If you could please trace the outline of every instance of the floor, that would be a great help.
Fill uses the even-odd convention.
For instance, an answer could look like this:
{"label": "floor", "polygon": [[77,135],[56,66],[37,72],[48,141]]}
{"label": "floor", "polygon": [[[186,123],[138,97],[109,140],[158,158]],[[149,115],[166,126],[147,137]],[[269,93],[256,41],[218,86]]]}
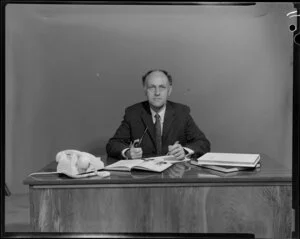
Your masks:
{"label": "floor", "polygon": [[26,194],[12,194],[9,196],[5,196],[5,232],[30,232],[30,225],[29,204],[29,197],[28,193]]}

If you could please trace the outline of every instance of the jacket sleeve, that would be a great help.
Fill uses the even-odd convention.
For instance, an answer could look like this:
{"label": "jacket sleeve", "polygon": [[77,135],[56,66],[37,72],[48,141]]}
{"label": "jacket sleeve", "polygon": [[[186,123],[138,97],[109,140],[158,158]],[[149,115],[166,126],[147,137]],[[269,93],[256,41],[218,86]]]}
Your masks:
{"label": "jacket sleeve", "polygon": [[194,151],[194,155],[191,157],[199,157],[204,154],[210,151],[210,143],[203,132],[201,131],[194,121],[191,115],[190,114],[190,110],[191,109],[187,108],[187,118],[185,126],[185,132],[187,143],[187,144],[182,146],[192,149]]}
{"label": "jacket sleeve", "polygon": [[106,151],[108,156],[110,157],[122,159],[123,158],[122,154],[122,150],[129,147],[131,139],[129,119],[128,112],[126,108],[125,113],[125,114],[121,123],[121,124],[116,131],[112,138],[110,138],[106,146]]}

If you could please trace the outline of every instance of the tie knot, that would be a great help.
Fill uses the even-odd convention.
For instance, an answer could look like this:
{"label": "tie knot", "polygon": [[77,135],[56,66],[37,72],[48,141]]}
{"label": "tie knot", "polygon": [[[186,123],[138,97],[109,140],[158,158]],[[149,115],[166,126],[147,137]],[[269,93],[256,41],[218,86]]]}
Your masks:
{"label": "tie knot", "polygon": [[156,120],[159,120],[160,118],[160,116],[157,112],[155,116]]}

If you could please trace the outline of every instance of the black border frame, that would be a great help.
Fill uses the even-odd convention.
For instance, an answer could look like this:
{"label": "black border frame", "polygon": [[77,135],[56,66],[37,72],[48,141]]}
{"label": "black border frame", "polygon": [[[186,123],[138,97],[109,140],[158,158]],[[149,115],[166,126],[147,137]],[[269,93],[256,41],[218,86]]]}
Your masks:
{"label": "black border frame", "polygon": [[[299,91],[300,85],[300,46],[294,41],[293,44],[293,119],[292,130],[293,134],[292,139],[292,192],[293,195],[292,200],[292,206],[294,210],[294,223],[295,227],[292,236],[294,238],[299,238],[299,161],[300,155],[299,151],[300,137],[300,95]],[[294,40],[295,36],[300,34],[300,17],[297,17],[297,29],[294,33]],[[298,11],[298,15],[300,11],[300,3],[294,3],[294,8]]]}
{"label": "black border frame", "polygon": [[[0,67],[1,81],[0,93],[1,97],[1,134],[0,155],[1,153],[0,168],[1,172],[0,177],[0,213],[0,228],[0,238],[13,237],[20,237],[24,238],[31,237],[43,237],[47,236],[56,237],[80,237],[84,235],[86,237],[107,238],[108,236],[117,237],[129,238],[133,237],[138,238],[152,237],[171,238],[184,238],[188,237],[201,238],[255,238],[250,234],[217,234],[201,233],[191,234],[183,233],[179,234],[169,233],[132,233],[92,234],[61,234],[49,233],[45,234],[37,233],[25,233],[20,235],[19,233],[5,233],[5,226],[4,215],[5,209],[4,204],[5,198],[5,8],[7,4],[57,4],[94,5],[92,4],[101,5],[174,5],[178,6],[191,5],[199,6],[203,5],[226,6],[248,6],[255,5],[257,2],[212,2],[182,1],[107,1],[56,0],[1,0],[1,6],[0,13],[1,19],[1,63]],[[299,91],[300,83],[300,46],[294,42],[293,47],[293,115],[292,131],[293,133],[292,140],[292,192],[293,196],[292,205],[295,214],[294,223],[294,230],[292,233],[292,239],[299,239],[299,184],[300,132],[300,95]],[[297,17],[297,29],[294,33],[294,38],[300,34],[300,17]],[[294,3],[294,7],[300,14],[300,3],[294,2],[290,2]]]}

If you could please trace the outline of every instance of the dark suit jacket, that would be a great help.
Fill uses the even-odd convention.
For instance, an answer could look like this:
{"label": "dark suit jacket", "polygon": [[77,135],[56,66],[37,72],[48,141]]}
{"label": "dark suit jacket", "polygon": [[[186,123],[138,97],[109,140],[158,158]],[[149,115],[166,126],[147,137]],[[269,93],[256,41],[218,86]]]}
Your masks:
{"label": "dark suit jacket", "polygon": [[[126,148],[128,148],[131,142],[141,137],[147,126],[148,129],[142,140],[141,147],[143,151],[143,157],[148,157],[156,155],[155,136],[155,127],[152,118],[150,108],[148,101],[145,101],[126,108],[123,120],[114,135],[109,141],[106,146],[106,150],[109,157],[122,158],[121,152]],[[162,142],[162,156],[168,152],[168,145],[173,145],[177,140],[183,147],[187,147],[195,151],[194,157],[198,157],[210,151],[210,143],[201,130],[196,125],[190,114],[190,108],[182,104],[167,101],[165,116],[163,125]]]}

